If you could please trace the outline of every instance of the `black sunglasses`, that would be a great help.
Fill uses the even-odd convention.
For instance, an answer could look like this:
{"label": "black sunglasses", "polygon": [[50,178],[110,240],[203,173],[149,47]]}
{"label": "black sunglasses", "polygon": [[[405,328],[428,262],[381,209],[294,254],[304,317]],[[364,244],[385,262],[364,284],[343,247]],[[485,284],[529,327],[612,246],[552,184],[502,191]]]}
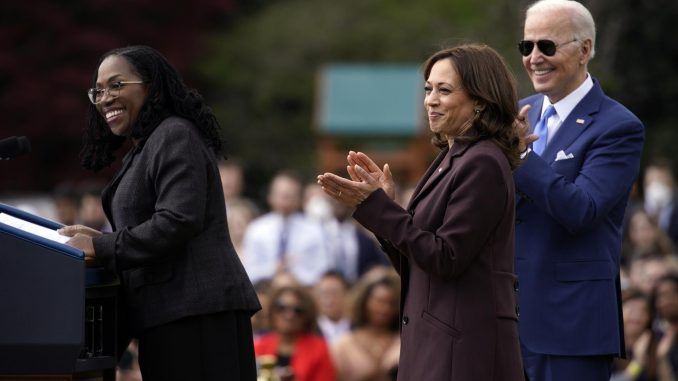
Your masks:
{"label": "black sunglasses", "polygon": [[288,305],[281,303],[275,303],[274,306],[274,310],[279,313],[285,312],[286,311],[290,311],[296,314],[297,315],[301,315],[305,313],[305,309],[301,306],[297,305]]}
{"label": "black sunglasses", "polygon": [[[558,45],[554,41],[550,40],[538,40],[536,44],[539,50],[545,55],[549,57],[555,55],[557,48],[573,42],[578,41],[576,38],[572,40]],[[518,43],[518,47],[520,52],[523,56],[529,56],[532,52],[536,42],[527,40],[523,40]]]}

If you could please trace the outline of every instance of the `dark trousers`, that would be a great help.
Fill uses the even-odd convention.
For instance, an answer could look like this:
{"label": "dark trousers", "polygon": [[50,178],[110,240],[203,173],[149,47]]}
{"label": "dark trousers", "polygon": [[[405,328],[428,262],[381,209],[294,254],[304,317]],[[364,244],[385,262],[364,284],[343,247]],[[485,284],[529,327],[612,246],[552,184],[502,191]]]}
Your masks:
{"label": "dark trousers", "polygon": [[250,313],[242,311],[227,311],[219,313],[189,317],[146,330],[139,338],[139,364],[144,381],[227,380],[241,380],[256,381],[256,371]]}
{"label": "dark trousers", "polygon": [[613,363],[613,358],[611,355],[589,356],[566,356],[542,354],[532,352],[521,343],[521,348],[523,359],[523,364],[526,376],[526,381],[609,381]]}

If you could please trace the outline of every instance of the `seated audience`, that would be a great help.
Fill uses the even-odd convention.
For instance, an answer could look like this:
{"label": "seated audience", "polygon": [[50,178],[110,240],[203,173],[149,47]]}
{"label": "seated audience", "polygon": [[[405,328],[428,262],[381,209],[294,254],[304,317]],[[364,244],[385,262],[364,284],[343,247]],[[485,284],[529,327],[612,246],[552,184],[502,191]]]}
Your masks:
{"label": "seated audience", "polygon": [[314,288],[314,296],[319,309],[318,325],[322,334],[330,345],[336,341],[336,339],[350,330],[350,321],[347,316],[346,309],[347,297],[349,290],[349,284],[341,273],[336,271],[328,271],[323,275]]}
{"label": "seated audience", "polygon": [[281,172],[272,180],[269,192],[268,201],[271,208],[270,212],[252,221],[246,229],[243,244],[243,262],[250,278],[254,282],[267,278],[272,278],[277,272],[289,272],[300,282],[305,285],[314,284],[331,265],[330,259],[326,252],[321,227],[317,222],[308,219],[300,212],[301,202],[301,182],[298,177],[288,172]]}
{"label": "seated audience", "polygon": [[655,287],[654,298],[654,306],[656,309],[658,317],[662,320],[662,336],[657,345],[656,355],[657,357],[657,379],[660,381],[668,381],[678,379],[678,346],[676,341],[676,337],[678,332],[678,273],[672,272],[658,279]]}
{"label": "seated audience", "polygon": [[623,300],[623,317],[625,342],[627,355],[626,359],[615,359],[612,381],[656,381],[656,350],[657,344],[655,335],[653,331],[654,313],[654,308],[649,297],[638,290],[632,289],[627,292]]}
{"label": "seated audience", "polygon": [[657,256],[663,257],[673,254],[673,245],[670,239],[661,229],[656,222],[648,213],[641,209],[637,209],[630,216],[627,233],[628,235],[622,251],[622,261],[627,264],[636,259]]}
{"label": "seated audience", "polygon": [[352,328],[351,332],[339,338],[332,348],[332,352],[339,381],[387,381],[396,379],[400,348],[400,342],[398,314],[400,289],[400,284],[396,275],[390,275],[374,281],[356,284],[355,301],[353,305]]}
{"label": "seated audience", "polygon": [[644,190],[644,209],[651,215],[658,225],[672,240],[674,245],[678,245],[678,212],[677,203],[676,184],[673,167],[669,161],[663,160],[655,160],[646,167],[643,180]]}
{"label": "seated audience", "polygon": [[304,288],[297,286],[277,288],[270,297],[268,309],[270,318],[269,324],[272,331],[255,339],[255,352],[257,357],[265,355],[274,355],[276,359],[276,369],[279,377],[299,381],[335,381],[335,371],[326,342],[317,332],[316,318],[317,319],[316,307],[311,296]]}

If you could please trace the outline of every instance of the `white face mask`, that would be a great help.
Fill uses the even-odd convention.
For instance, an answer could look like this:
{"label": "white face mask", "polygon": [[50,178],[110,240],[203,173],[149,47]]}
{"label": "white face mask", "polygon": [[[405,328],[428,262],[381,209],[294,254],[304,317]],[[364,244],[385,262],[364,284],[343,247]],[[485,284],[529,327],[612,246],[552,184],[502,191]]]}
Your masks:
{"label": "white face mask", "polygon": [[654,181],[647,186],[645,190],[645,208],[647,212],[653,215],[657,214],[671,202],[673,197],[673,190],[667,185],[658,181]]}
{"label": "white face mask", "polygon": [[313,196],[308,200],[304,206],[304,212],[308,217],[323,221],[333,218],[333,209],[331,204],[325,197],[321,196]]}

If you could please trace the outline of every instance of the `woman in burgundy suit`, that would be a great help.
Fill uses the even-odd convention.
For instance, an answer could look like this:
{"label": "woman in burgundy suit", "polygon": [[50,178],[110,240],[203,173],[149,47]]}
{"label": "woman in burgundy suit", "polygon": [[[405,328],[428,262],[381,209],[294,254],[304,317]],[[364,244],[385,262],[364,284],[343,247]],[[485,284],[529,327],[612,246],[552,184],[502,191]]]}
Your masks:
{"label": "woman in burgundy suit", "polygon": [[520,153],[525,145],[515,122],[517,115],[517,98],[514,80],[503,59],[492,49],[483,45],[464,45],[436,52],[424,65],[425,93],[424,103],[435,145],[442,150],[419,183],[406,209],[401,208],[395,201],[394,183],[388,164],[381,169],[365,154],[350,152],[348,157],[350,180],[328,173],[319,176],[318,180],[328,194],[346,204],[356,207],[354,218],[377,236],[401,278],[401,332],[402,342],[398,380],[444,380],[505,381],[524,380],[517,331],[517,284],[513,269],[514,254],[515,195],[512,171],[520,162]]}

